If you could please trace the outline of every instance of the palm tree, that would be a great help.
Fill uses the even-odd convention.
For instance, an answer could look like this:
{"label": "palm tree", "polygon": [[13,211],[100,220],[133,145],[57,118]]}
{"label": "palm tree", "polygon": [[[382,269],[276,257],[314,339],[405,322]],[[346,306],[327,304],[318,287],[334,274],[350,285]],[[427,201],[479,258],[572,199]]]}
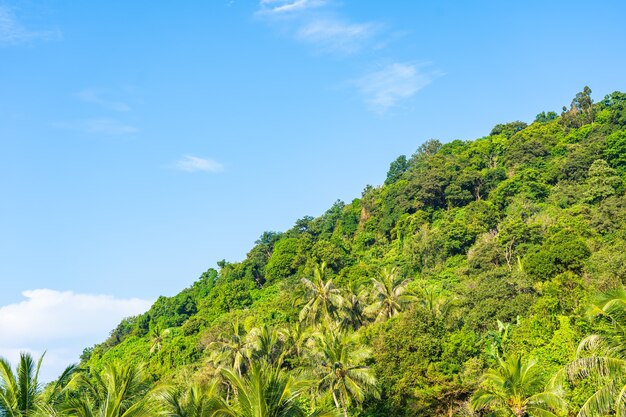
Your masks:
{"label": "palm tree", "polygon": [[280,330],[284,343],[284,360],[289,367],[294,367],[302,363],[304,357],[305,349],[311,346],[312,338],[318,333],[302,321],[298,321]]}
{"label": "palm tree", "polygon": [[415,296],[409,294],[405,294],[409,283],[409,279],[403,280],[398,277],[397,269],[395,268],[387,268],[383,269],[380,280],[372,279],[374,287],[374,292],[373,297],[375,301],[366,310],[367,313],[376,316],[376,321],[382,321],[392,317],[403,310],[404,306],[408,303],[415,300]]}
{"label": "palm tree", "polygon": [[322,319],[327,320],[334,318],[344,302],[339,289],[335,287],[331,278],[324,282],[326,264],[322,262],[322,265],[314,267],[314,276],[313,281],[303,277],[301,280],[307,291],[309,299],[301,311],[299,317],[302,322],[307,319],[314,324],[318,324]]}
{"label": "palm tree", "polygon": [[600,296],[597,303],[591,307],[590,314],[605,323],[601,333],[588,336],[580,342],[577,353],[577,358],[565,368],[567,376],[573,381],[589,377],[599,389],[585,402],[578,413],[578,417],[589,417],[609,414],[613,412],[619,417],[626,416],[626,289],[620,288],[607,292]]}
{"label": "palm tree", "polygon": [[110,363],[99,373],[95,373],[89,377],[86,373],[77,374],[73,381],[77,386],[81,395],[77,397],[70,397],[61,408],[61,411],[76,417],[150,417],[155,414],[151,407],[152,402],[148,392],[150,380],[141,366],[116,363]]}
{"label": "palm tree", "polygon": [[484,376],[483,387],[476,392],[471,400],[471,405],[474,410],[488,409],[494,411],[496,416],[519,417],[535,416],[542,417],[557,417],[557,412],[566,407],[566,403],[556,390],[542,390],[541,385],[541,373],[534,360],[524,360],[519,356],[511,356],[507,361],[498,357],[499,366],[498,370],[488,370]]}
{"label": "palm tree", "polygon": [[368,305],[369,297],[368,291],[360,286],[353,282],[348,286],[344,292],[344,300],[345,300],[342,311],[342,322],[344,327],[356,330],[367,322],[365,311]]}
{"label": "palm tree", "polygon": [[312,366],[316,369],[320,380],[319,389],[330,392],[336,408],[342,411],[343,415],[347,417],[347,408],[353,404],[360,405],[367,395],[378,396],[376,385],[376,380],[370,368],[365,366],[365,362],[371,355],[370,350],[358,341],[356,334],[338,330],[328,329],[317,337]]}
{"label": "palm tree", "polygon": [[215,416],[250,417],[335,417],[336,413],[320,410],[308,414],[300,399],[311,382],[297,375],[287,373],[276,367],[265,364],[253,363],[248,374],[242,377],[238,373],[228,369],[222,369],[222,375],[234,388],[236,394],[233,403],[222,402],[221,407],[215,411]]}
{"label": "palm tree", "polygon": [[261,360],[271,364],[281,365],[285,355],[284,346],[284,334],[280,331],[265,324],[253,329],[249,333],[247,339],[248,340],[252,350],[252,357],[258,360]]}
{"label": "palm tree", "polygon": [[251,345],[248,339],[248,334],[243,326],[237,320],[232,323],[232,328],[229,335],[221,340],[211,343],[208,347],[211,352],[210,356],[210,360],[218,366],[225,366],[236,370],[240,376],[244,373],[252,355],[252,350]]}
{"label": "palm tree", "polygon": [[217,384],[215,382],[207,386],[202,386],[195,383],[186,389],[174,388],[168,388],[160,394],[159,399],[163,405],[165,417],[212,417],[216,415],[216,411],[221,408],[222,404],[217,392]]}
{"label": "palm tree", "polygon": [[160,326],[157,325],[156,327],[152,329],[151,334],[151,345],[150,354],[161,351],[164,342],[170,334],[170,329],[161,330]]}
{"label": "palm tree", "polygon": [[44,394],[38,381],[40,368],[45,354],[40,357],[36,364],[30,353],[21,352],[20,361],[14,374],[8,359],[0,358],[0,415],[4,417],[28,417],[55,404],[61,391],[65,387],[71,376],[76,369],[75,365],[68,366],[55,383],[50,391]]}
{"label": "palm tree", "polygon": [[453,306],[453,298],[449,298],[445,296],[440,292],[432,288],[425,288],[421,290],[421,295],[420,304],[434,317],[445,317]]}

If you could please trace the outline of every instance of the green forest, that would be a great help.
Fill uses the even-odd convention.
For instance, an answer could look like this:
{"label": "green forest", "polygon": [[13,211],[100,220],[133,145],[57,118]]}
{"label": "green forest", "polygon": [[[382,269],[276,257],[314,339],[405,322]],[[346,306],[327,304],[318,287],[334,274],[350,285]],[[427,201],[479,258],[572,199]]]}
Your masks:
{"label": "green forest", "polygon": [[54,382],[41,387],[37,374],[45,362],[24,353],[16,367],[0,359],[0,417],[55,416],[97,417],[220,417],[357,416],[361,417],[458,416],[626,416],[626,93],[616,92],[594,102],[587,86],[560,112],[540,112],[532,123],[517,121],[495,125],[488,136],[469,141],[426,140],[411,156],[400,156],[391,163],[383,186],[366,186],[361,196],[348,203],[337,201],[321,217],[301,217],[288,231],[263,233],[242,262],[220,261],[179,294],[158,299],[146,313],[123,320],[104,342],[84,350],[79,364],[71,366]]}

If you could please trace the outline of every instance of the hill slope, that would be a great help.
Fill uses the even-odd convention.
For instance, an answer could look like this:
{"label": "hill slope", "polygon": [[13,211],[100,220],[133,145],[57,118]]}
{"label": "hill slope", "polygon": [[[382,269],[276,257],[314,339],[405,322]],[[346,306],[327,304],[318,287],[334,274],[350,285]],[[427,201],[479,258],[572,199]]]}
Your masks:
{"label": "hill slope", "polygon": [[[585,311],[594,293],[626,284],[626,199],[624,195],[626,167],[626,94],[616,92],[593,105],[587,87],[560,116],[552,112],[539,114],[533,123],[512,122],[494,127],[489,136],[467,142],[457,140],[444,144],[432,139],[420,146],[415,154],[392,161],[384,186],[366,187],[361,196],[348,204],[338,201],[320,217],[299,219],[290,231],[263,233],[242,263],[219,262],[219,271],[210,268],[191,286],[172,298],[160,297],[146,314],[124,320],[103,343],[84,351],[82,363],[94,371],[115,360],[144,362],[156,380],[207,380],[220,365],[219,347],[258,329],[294,328],[316,308],[307,303],[313,299],[316,271],[323,284],[331,280],[340,302],[328,296],[325,314],[359,336],[360,343],[369,349],[368,360],[381,398],[367,394],[362,405],[356,399],[351,408],[366,415],[434,415],[463,412],[485,369],[496,365],[496,358],[520,354],[538,359],[545,382],[550,375],[575,357],[576,346],[583,336],[595,330],[596,323],[585,319]],[[398,315],[376,303],[384,300],[373,279],[383,284],[385,274],[406,290],[398,302]],[[579,385],[569,394],[572,408],[579,408],[591,388]],[[306,366],[296,354],[284,366],[290,370]],[[281,335],[270,344],[290,343]]]}

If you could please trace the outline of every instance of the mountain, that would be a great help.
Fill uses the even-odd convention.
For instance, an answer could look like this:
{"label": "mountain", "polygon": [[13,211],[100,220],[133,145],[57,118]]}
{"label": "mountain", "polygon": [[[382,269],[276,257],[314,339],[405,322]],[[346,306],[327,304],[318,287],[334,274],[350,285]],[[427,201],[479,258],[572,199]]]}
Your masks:
{"label": "mountain", "polygon": [[[175,383],[210,380],[226,362],[240,373],[253,372],[253,358],[280,362],[287,372],[329,366],[321,356],[323,336],[306,336],[307,324],[322,334],[346,333],[345,352],[363,351],[358,366],[370,373],[361,375],[361,395],[342,378],[330,391],[332,396],[320,399],[359,416],[465,415],[487,369],[496,369],[508,358],[532,358],[537,364],[539,385],[546,384],[554,374],[576,358],[576,348],[585,335],[601,331],[607,326],[586,314],[597,293],[621,287],[626,283],[626,93],[615,92],[594,104],[587,86],[562,113],[541,112],[531,124],[518,121],[495,126],[489,135],[472,141],[425,141],[412,156],[401,156],[391,163],[384,185],[365,187],[361,197],[347,203],[338,201],[319,217],[302,217],[286,232],[264,232],[242,262],[221,261],[175,297],[160,297],[147,313],[123,320],[104,342],[82,352],[81,366],[94,374],[113,362],[145,363],[154,381]],[[577,411],[594,391],[592,383],[569,383],[564,391],[571,410]],[[334,357],[333,375],[351,375],[341,365],[349,359]]]}

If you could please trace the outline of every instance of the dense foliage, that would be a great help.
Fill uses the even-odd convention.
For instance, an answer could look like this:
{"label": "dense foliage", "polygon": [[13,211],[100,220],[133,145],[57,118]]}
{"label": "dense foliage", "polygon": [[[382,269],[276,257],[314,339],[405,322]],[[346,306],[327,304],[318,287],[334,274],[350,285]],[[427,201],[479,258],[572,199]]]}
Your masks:
{"label": "dense foliage", "polygon": [[111,376],[122,363],[139,365],[153,394],[165,415],[298,416],[302,415],[387,416],[469,416],[626,415],[624,388],[626,373],[624,333],[626,301],[621,289],[626,282],[626,94],[616,92],[594,104],[587,86],[561,114],[542,111],[531,125],[518,121],[495,126],[489,136],[472,141],[425,141],[411,157],[401,156],[391,164],[384,186],[367,186],[361,197],[348,204],[338,201],[319,218],[303,217],[287,232],[265,232],[241,263],[218,262],[219,271],[210,268],[191,286],[172,298],[160,297],[147,313],[122,321],[105,342],[83,351],[80,382],[66,392],[76,406],[96,410],[104,405],[98,392],[84,388]]}

